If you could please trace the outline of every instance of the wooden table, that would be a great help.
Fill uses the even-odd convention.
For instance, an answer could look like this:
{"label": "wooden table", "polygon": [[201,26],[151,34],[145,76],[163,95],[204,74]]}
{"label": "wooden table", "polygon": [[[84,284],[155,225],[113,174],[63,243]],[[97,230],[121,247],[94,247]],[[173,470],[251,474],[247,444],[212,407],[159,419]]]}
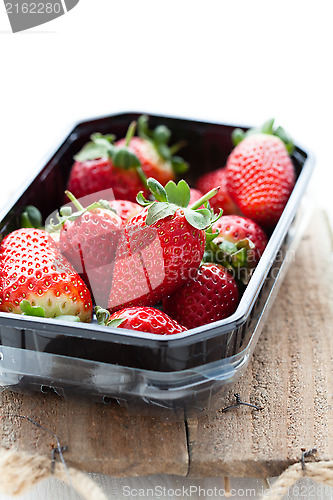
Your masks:
{"label": "wooden table", "polygon": [[[178,415],[178,420],[170,419],[164,411],[152,416],[132,416],[124,408],[68,402],[54,395],[20,395],[4,391],[0,396],[2,413],[28,416],[54,432],[68,449],[64,456],[68,464],[82,470],[123,477],[156,474],[170,474],[189,477],[222,476],[270,477],[279,474],[289,465],[300,459],[302,449],[318,448],[317,459],[333,459],[333,415],[332,404],[333,382],[333,300],[332,241],[324,215],[316,212],[298,248],[295,260],[291,265],[258,343],[252,360],[244,376],[215,406],[221,408],[234,403],[234,393],[240,393],[243,399],[264,406],[260,412],[244,406],[225,413],[217,411],[199,418]],[[12,416],[1,420],[1,445],[51,457],[51,451],[56,442],[46,431],[33,425],[29,421]]]}

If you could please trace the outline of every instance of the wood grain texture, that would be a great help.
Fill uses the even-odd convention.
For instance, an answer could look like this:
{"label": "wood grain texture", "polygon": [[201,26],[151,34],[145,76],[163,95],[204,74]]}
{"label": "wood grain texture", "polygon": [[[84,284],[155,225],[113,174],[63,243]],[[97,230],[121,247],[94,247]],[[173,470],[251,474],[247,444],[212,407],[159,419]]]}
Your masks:
{"label": "wood grain texture", "polygon": [[[125,408],[69,402],[53,395],[19,395],[5,391],[0,396],[1,414],[26,415],[48,428],[57,435],[62,445],[69,445],[65,457],[68,464],[82,470],[120,477],[155,474],[186,475],[190,478],[227,475],[234,476],[272,477],[280,473],[290,464],[299,460],[302,448],[318,448],[318,459],[333,459],[333,370],[332,253],[332,243],[324,217],[317,214],[303,238],[295,259],[290,268],[260,338],[251,362],[243,378],[224,397],[216,395],[212,406],[221,408],[234,403],[234,393],[241,393],[242,399],[265,407],[258,412],[247,407],[241,407],[226,413],[216,411],[200,418],[187,418],[186,423],[182,414],[177,421],[162,410],[153,416],[130,415]],[[0,419],[0,446],[51,456],[52,447],[56,444],[54,438],[29,422],[12,416]]]}
{"label": "wood grain texture", "polygon": [[[67,464],[85,471],[111,475],[117,477],[136,476],[165,473],[185,476],[188,471],[188,456],[186,434],[184,419],[178,416],[177,421],[161,411],[158,416],[151,417],[129,414],[125,408],[104,406],[100,404],[69,402],[51,394],[45,395],[20,395],[6,391],[1,394],[1,403],[2,413],[28,416],[56,434],[62,446],[67,444],[68,450],[63,454]],[[14,447],[19,450],[51,457],[52,448],[56,446],[56,440],[45,431],[35,426],[31,422],[14,417],[0,419],[2,429],[0,441],[2,447]]]}
{"label": "wood grain texture", "polygon": [[316,214],[302,240],[259,340],[252,360],[242,380],[232,387],[227,398],[221,401],[220,408],[234,403],[234,393],[241,393],[242,399],[264,407],[260,412],[244,406],[225,413],[219,411],[200,419],[190,418],[187,423],[188,427],[190,456],[190,473],[192,477],[229,475],[236,476],[269,477],[278,475],[289,465],[300,459],[302,449],[318,448],[317,459],[333,459],[333,343],[332,242],[324,216]]}

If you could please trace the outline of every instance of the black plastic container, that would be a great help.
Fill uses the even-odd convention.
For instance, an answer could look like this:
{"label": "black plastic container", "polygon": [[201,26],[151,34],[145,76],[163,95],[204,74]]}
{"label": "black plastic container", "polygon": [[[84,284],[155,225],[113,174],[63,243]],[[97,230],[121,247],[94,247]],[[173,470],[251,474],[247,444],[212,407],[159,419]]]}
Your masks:
{"label": "black plastic container", "polygon": [[[15,390],[35,390],[45,392],[52,390],[65,397],[83,395],[98,401],[109,402],[111,397],[126,403],[134,400],[169,407],[181,406],[188,401],[198,401],[201,396],[207,408],[212,392],[234,381],[243,373],[261,331],[263,323],[297,243],[302,227],[299,207],[314,165],[313,155],[297,146],[292,158],[297,174],[297,181],[292,194],[234,314],[229,318],[182,333],[167,337],[100,326],[96,323],[88,324],[72,323],[0,313],[0,385]],[[11,203],[0,212],[2,224],[1,235],[6,234],[14,228],[18,217],[25,205],[32,204],[38,207],[45,218],[61,206],[74,154],[86,143],[93,132],[114,133],[119,138],[124,136],[130,122],[141,116],[136,113],[125,113],[79,123],[69,134],[47,163],[42,165],[29,184],[14,197]],[[151,127],[162,123],[171,129],[173,142],[185,139],[187,145],[181,153],[191,166],[189,173],[185,177],[192,186],[196,178],[203,173],[224,166],[232,147],[231,134],[234,126],[157,116],[150,116]]]}

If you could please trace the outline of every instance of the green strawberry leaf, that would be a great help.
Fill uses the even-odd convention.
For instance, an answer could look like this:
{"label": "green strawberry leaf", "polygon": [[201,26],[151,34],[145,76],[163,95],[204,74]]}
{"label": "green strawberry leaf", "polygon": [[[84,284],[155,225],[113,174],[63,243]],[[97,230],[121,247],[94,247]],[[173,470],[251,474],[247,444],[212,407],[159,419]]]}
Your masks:
{"label": "green strawberry leaf", "polygon": [[31,205],[27,205],[29,206],[24,207],[23,211],[21,215],[21,227],[24,228],[34,228],[38,229],[42,227],[42,216],[39,210],[35,207]]}
{"label": "green strawberry leaf", "polygon": [[98,323],[99,324],[106,325],[110,317],[110,312],[106,309],[102,308],[99,306],[95,306],[95,312]]}
{"label": "green strawberry leaf", "polygon": [[152,135],[149,129],[148,124],[148,116],[146,115],[141,115],[138,119],[137,126],[138,124],[138,135],[143,139],[151,141]]}
{"label": "green strawberry leaf", "polygon": [[23,315],[26,315],[45,318],[45,310],[43,307],[37,306],[32,306],[28,300],[22,300],[20,303],[20,307],[22,311]]}
{"label": "green strawberry leaf", "polygon": [[246,250],[251,250],[255,248],[255,244],[250,239],[246,238],[242,239],[244,240],[240,240],[236,243],[237,249],[246,248]]}
{"label": "green strawberry leaf", "polygon": [[117,137],[113,134],[106,134],[104,135],[100,133],[93,133],[91,136],[91,140],[97,144],[99,139],[103,139],[103,143],[106,144],[105,141],[109,142],[112,145],[116,138]]}
{"label": "green strawberry leaf", "polygon": [[214,233],[211,224],[206,231],[206,248],[210,247],[211,244],[215,238],[217,238],[219,234],[219,230],[217,229]]}
{"label": "green strawberry leaf", "polygon": [[260,127],[249,128],[246,132],[239,128],[235,128],[232,133],[232,141],[235,146],[239,144],[244,138],[254,135],[259,134],[263,134],[274,135],[280,138],[284,143],[286,147],[288,153],[291,155],[294,149],[294,144],[292,139],[280,125],[274,129],[274,123],[275,119],[273,118],[268,120]]}
{"label": "green strawberry leaf", "polygon": [[234,269],[238,268],[238,269],[247,267],[247,251],[245,247],[243,247],[234,253],[230,255],[230,263]]}
{"label": "green strawberry leaf", "polygon": [[74,156],[74,160],[80,162],[102,158],[107,158],[109,153],[109,144],[104,142],[100,143],[98,138],[97,143],[93,142],[89,142]]}
{"label": "green strawberry leaf", "polygon": [[98,322],[99,325],[107,326],[111,327],[115,327],[115,328],[121,325],[121,324],[126,320],[122,318],[114,319],[110,320],[110,315],[109,311],[98,306],[96,306],[95,309],[96,318]]}
{"label": "green strawberry leaf", "polygon": [[271,135],[275,132],[274,131],[273,127],[275,119],[273,117],[265,122],[264,123],[261,127],[261,132],[267,134]]}
{"label": "green strawberry leaf", "polygon": [[110,204],[107,200],[101,199],[86,208],[87,211],[94,210],[92,209],[99,208],[114,211],[115,213],[114,209],[111,208]]}
{"label": "green strawberry leaf", "polygon": [[245,137],[245,133],[242,129],[238,128],[235,128],[232,132],[232,141],[234,146],[238,145],[244,138]]}
{"label": "green strawberry leaf", "polygon": [[207,209],[202,209],[192,210],[191,208],[187,208],[185,209],[184,210],[184,214],[187,221],[194,227],[198,229],[204,230],[205,229],[210,225],[211,219],[211,212]]}
{"label": "green strawberry leaf", "polygon": [[151,205],[152,202],[144,197],[144,195],[142,191],[141,191],[137,194],[136,199],[137,203],[141,205],[142,206],[146,206]]}
{"label": "green strawberry leaf", "polygon": [[91,141],[86,144],[73,158],[77,161],[84,162],[84,161],[110,157],[114,166],[118,168],[128,169],[131,168],[136,168],[142,166],[136,155],[128,149],[128,147],[130,140],[133,136],[136,127],[136,123],[132,122],[129,127],[126,137],[126,141],[125,146],[117,147],[113,144],[115,137],[114,135],[110,134],[103,135],[99,133],[95,133],[91,135]]}
{"label": "green strawberry leaf", "polygon": [[114,318],[116,319],[109,320],[106,326],[111,327],[117,328],[119,326],[125,321],[125,318]]}
{"label": "green strawberry leaf", "polygon": [[181,157],[177,156],[173,156],[171,161],[173,170],[175,173],[175,174],[179,175],[183,174],[187,172],[189,168],[189,164],[182,159]]}
{"label": "green strawberry leaf", "polygon": [[174,181],[170,181],[166,184],[165,189],[167,196],[168,201],[177,205],[181,207],[188,207],[190,200],[190,189],[188,185],[184,180],[180,180],[177,185]]}
{"label": "green strawberry leaf", "polygon": [[109,210],[115,213],[117,213],[110,205],[108,201],[101,199],[98,201],[93,203],[86,208],[83,207],[79,201],[75,197],[72,193],[67,190],[64,192],[74,205],[77,210],[77,212],[72,213],[72,210],[70,206],[61,207],[57,215],[58,223],[54,223],[53,219],[50,220],[49,227],[51,231],[59,231],[66,221],[75,221],[85,213],[89,211],[91,212],[95,209],[100,209]]}
{"label": "green strawberry leaf", "polygon": [[127,147],[123,147],[119,148],[115,148],[111,154],[112,162],[115,167],[126,169],[134,168],[142,166],[140,162],[136,155],[130,151]]}
{"label": "green strawberry leaf", "polygon": [[163,160],[171,162],[172,167],[175,174],[181,174],[187,171],[188,165],[181,157],[173,155],[186,143],[182,141],[172,146],[168,146],[171,136],[171,131],[166,126],[162,125],[157,126],[154,131],[149,130],[148,121],[148,115],[141,115],[138,120],[138,133],[139,137],[151,143],[159,155]]}
{"label": "green strawberry leaf", "polygon": [[[190,224],[199,229],[206,229],[222,215],[222,211],[215,217],[209,205],[208,200],[214,196],[219,191],[219,187],[211,190],[203,196],[188,209],[190,198],[190,189],[187,183],[183,179],[176,184],[172,181],[168,182],[165,188],[155,179],[149,178],[147,181],[147,185],[157,201],[150,202],[145,199],[142,192],[137,195],[137,202],[143,206],[149,206],[146,219],[146,225],[150,225],[166,217],[174,214],[178,208],[183,209],[185,217]],[[204,204],[205,209],[198,209]]]}
{"label": "green strawberry leaf", "polygon": [[169,141],[171,137],[171,132],[167,127],[163,125],[158,125],[153,132],[153,138],[156,143],[161,144],[167,144]]}
{"label": "green strawberry leaf", "polygon": [[53,318],[52,319],[56,320],[65,321],[76,322],[80,322],[80,318],[78,316],[68,315],[60,315]]}
{"label": "green strawberry leaf", "polygon": [[289,154],[293,154],[291,153],[293,152],[295,147],[292,139],[287,133],[280,125],[275,131],[275,135],[279,137],[285,144],[287,150]]}
{"label": "green strawberry leaf", "polygon": [[127,131],[125,139],[125,146],[115,146],[111,144],[109,146],[108,153],[111,159],[114,166],[118,168],[126,169],[136,169],[141,168],[141,163],[138,158],[129,148],[130,142],[135,132],[136,126],[136,122],[132,121],[130,124]]}
{"label": "green strawberry leaf", "polygon": [[148,189],[149,188],[151,192],[154,196],[157,201],[163,202],[167,202],[167,196],[165,188],[155,179],[151,177],[147,180]]}
{"label": "green strawberry leaf", "polygon": [[223,266],[237,273],[235,279],[240,283],[247,284],[251,276],[252,271],[251,266],[248,260],[248,252],[254,248],[255,246],[252,241],[246,238],[235,243],[229,241],[219,236],[210,241],[206,239],[206,246],[203,258],[203,262],[214,262]]}
{"label": "green strawberry leaf", "polygon": [[[20,307],[22,311],[22,315],[45,318],[45,310],[43,307],[37,306],[32,306],[28,300],[22,300],[20,303]],[[79,317],[72,315],[60,315],[53,318],[47,318],[50,319],[58,320],[62,321],[62,320],[74,322],[80,322],[80,321]]]}
{"label": "green strawberry leaf", "polygon": [[145,223],[149,226],[161,219],[163,219],[169,216],[174,215],[176,211],[179,207],[177,205],[166,202],[154,202],[149,206],[147,214]]}
{"label": "green strawberry leaf", "polygon": [[156,143],[155,146],[160,157],[161,157],[165,160],[169,161],[171,160],[171,156],[170,151],[168,145],[167,145],[163,143]]}
{"label": "green strawberry leaf", "polygon": [[59,211],[61,217],[66,217],[66,218],[72,215],[72,208],[69,206],[63,206],[65,207],[61,207]]}

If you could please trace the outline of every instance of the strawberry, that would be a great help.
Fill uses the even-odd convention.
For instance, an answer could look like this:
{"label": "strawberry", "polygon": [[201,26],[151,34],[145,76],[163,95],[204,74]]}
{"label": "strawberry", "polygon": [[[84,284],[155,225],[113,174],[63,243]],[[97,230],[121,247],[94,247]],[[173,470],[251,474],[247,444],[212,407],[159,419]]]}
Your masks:
{"label": "strawberry", "polygon": [[71,207],[63,207],[58,215],[59,224],[53,225],[53,229],[60,229],[59,248],[61,252],[69,261],[87,283],[96,302],[103,303],[107,300],[111,286],[113,267],[118,243],[123,233],[121,219],[111,208],[108,202],[101,200],[84,209],[78,200],[69,191],[65,192],[78,211],[72,214]]}
{"label": "strawberry", "polygon": [[111,200],[110,202],[109,200],[110,207],[114,210],[115,210],[121,219],[124,226],[127,222],[127,221],[142,210],[142,208],[139,204],[126,200]]}
{"label": "strawberry", "polygon": [[[139,160],[143,171],[147,178],[150,177],[154,178],[164,186],[170,180],[175,180],[177,174],[183,174],[188,168],[187,164],[181,157],[173,155],[183,144],[182,142],[170,147],[168,145],[171,135],[170,129],[161,124],[152,131],[148,127],[148,116],[142,115],[138,120],[138,131],[139,137],[134,137],[130,139],[129,146],[129,150],[132,151]],[[126,140],[122,139],[115,143],[117,147],[124,147]]]}
{"label": "strawberry", "polygon": [[212,231],[218,231],[218,236],[207,244],[204,259],[206,261],[211,261],[219,263],[231,270],[237,271],[237,277],[246,284],[250,276],[250,272],[257,264],[267,244],[267,237],[265,233],[259,225],[250,219],[236,215],[227,215],[222,217],[212,225]]}
{"label": "strawberry", "polygon": [[[45,231],[31,228],[17,229],[5,237],[0,246],[0,311],[20,314],[24,311],[28,311],[27,302],[29,302],[30,309],[35,307],[43,308],[45,317],[53,317],[65,315],[77,316],[81,321],[90,322],[92,315],[92,302],[90,294],[86,286],[67,260],[57,249],[50,235]],[[19,307],[23,301],[23,308]]]}
{"label": "strawberry", "polygon": [[233,201],[230,196],[227,189],[226,172],[226,168],[220,168],[220,169],[207,173],[201,176],[198,180],[196,184],[196,188],[202,192],[206,192],[211,189],[215,186],[220,186],[220,189],[218,193],[210,202],[212,208],[217,214],[222,208],[224,215],[231,214],[239,214],[239,209]]}
{"label": "strawberry", "polygon": [[212,211],[206,208],[202,209],[197,209],[215,194],[219,189],[213,189],[189,208],[190,192],[189,186],[182,180],[176,185],[172,180],[164,187],[154,179],[148,179],[148,185],[156,200],[152,202],[145,200],[141,192],[137,201],[146,207],[128,222],[125,228],[126,238],[119,246],[108,307],[110,311],[133,306],[147,306],[155,304],[186,282],[199,266],[204,253],[206,238],[205,229],[218,219],[213,217]]}
{"label": "strawberry", "polygon": [[236,146],[228,158],[226,167],[227,177],[227,187],[229,193],[244,215],[252,219],[264,227],[271,228],[277,223],[288,200],[295,183],[295,171],[290,157],[287,148],[291,151],[292,145],[290,140],[280,128],[273,130],[273,119],[265,124],[259,131],[249,131],[245,133],[237,129],[233,136]]}
{"label": "strawberry", "polygon": [[226,318],[235,312],[239,301],[239,294],[236,282],[229,272],[222,265],[211,263],[204,263],[200,267],[194,277],[181,288],[168,297],[163,300],[163,310],[174,319],[185,326],[189,329],[194,328]]}
{"label": "strawberry", "polygon": [[145,186],[146,179],[141,169],[139,159],[129,150],[128,145],[134,133],[136,123],[132,123],[129,128],[127,135],[122,145],[115,146],[113,143],[114,136],[110,135],[103,135],[96,133],[91,136],[91,142],[87,143],[79,153],[74,157],[75,161],[70,173],[70,177],[68,183],[68,189],[78,198],[107,189],[112,188],[115,199],[126,199],[135,202],[137,193],[142,189],[147,193]]}
{"label": "strawberry", "polygon": [[170,335],[182,332],[188,329],[179,324],[163,312],[155,308],[149,307],[136,307],[126,308],[116,312],[111,315],[108,311],[97,306],[95,309],[97,319],[99,324],[109,326],[122,328],[161,335]]}

